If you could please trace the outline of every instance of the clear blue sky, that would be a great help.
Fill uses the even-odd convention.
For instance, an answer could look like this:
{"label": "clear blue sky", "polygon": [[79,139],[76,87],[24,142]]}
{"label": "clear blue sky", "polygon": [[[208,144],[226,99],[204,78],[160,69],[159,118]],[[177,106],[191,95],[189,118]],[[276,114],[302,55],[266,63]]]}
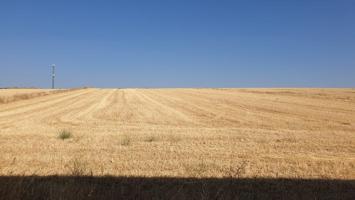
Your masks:
{"label": "clear blue sky", "polygon": [[95,86],[100,87],[355,87],[355,0],[259,0],[228,1],[220,0],[168,0],[156,1],[152,0],[98,1],[30,1],[0,0],[0,87],[9,86],[23,86],[50,87],[50,70],[48,65],[53,63],[57,64],[57,87]]}

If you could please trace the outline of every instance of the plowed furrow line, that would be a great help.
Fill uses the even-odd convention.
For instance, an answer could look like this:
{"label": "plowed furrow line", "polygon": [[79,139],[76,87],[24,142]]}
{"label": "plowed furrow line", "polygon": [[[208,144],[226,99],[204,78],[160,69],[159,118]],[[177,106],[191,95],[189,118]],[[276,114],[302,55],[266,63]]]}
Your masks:
{"label": "plowed furrow line", "polygon": [[210,122],[221,112],[214,112],[210,109],[215,105],[211,104],[206,107],[202,107],[200,103],[193,103],[193,101],[191,101],[191,97],[182,97],[178,94],[163,94],[163,92],[157,91],[148,91],[151,92],[151,98],[155,98],[158,101],[164,102],[164,104],[165,104],[176,109],[180,112],[185,114],[185,115],[190,117],[192,122],[196,124],[211,125]]}
{"label": "plowed furrow line", "polygon": [[138,94],[142,100],[143,99],[150,108],[155,111],[156,115],[155,114],[155,119],[160,119],[160,123],[161,122],[169,124],[172,124],[187,123],[192,121],[189,116],[186,115],[175,108],[168,105],[164,104],[165,99],[161,99],[157,100],[152,97],[146,93],[146,90],[139,90]]}
{"label": "plowed furrow line", "polygon": [[117,103],[117,90],[115,89],[111,89],[113,90],[108,90],[108,92],[104,97],[103,95],[102,99],[98,105],[92,113],[91,116],[92,119],[107,121],[110,121],[115,120],[112,114],[113,113],[114,113],[116,109],[115,108]]}
{"label": "plowed furrow line", "polygon": [[133,121],[133,110],[128,102],[129,102],[127,95],[127,90],[119,90],[117,94],[117,104],[115,107],[115,115],[119,124],[123,124],[122,125],[130,123]]}
{"label": "plowed furrow line", "polygon": [[108,104],[107,100],[113,92],[111,91],[113,90],[99,90],[91,103],[91,105],[86,107],[85,109],[81,109],[81,111],[76,113],[70,118],[72,119],[76,119],[81,121],[85,121],[94,120],[93,116],[95,112],[96,112],[104,107],[107,102]]}
{"label": "plowed furrow line", "polygon": [[[234,98],[230,95],[226,95],[208,94],[205,90],[193,92],[191,91],[182,91],[188,95],[194,96],[199,102],[203,102],[207,100],[207,98],[212,98],[214,102],[226,102],[223,104],[217,104],[215,105],[222,106],[228,105],[231,110],[227,109],[228,113],[232,114],[233,108],[236,105],[240,105],[247,108],[249,110],[249,114],[258,115],[261,117],[268,117],[271,115],[280,119],[280,120],[287,121],[294,120],[309,121],[313,119],[333,120],[342,119],[353,116],[354,112],[350,112],[344,113],[344,109],[338,109],[322,107],[317,106],[313,105],[311,106],[307,104],[297,104],[297,110],[294,103],[280,103],[279,101],[275,101],[275,97],[267,99],[260,99],[257,97],[246,96],[246,97],[239,96],[238,99]],[[330,112],[335,113],[329,117],[328,113]],[[308,113],[308,115],[304,115],[304,113]]]}
{"label": "plowed furrow line", "polygon": [[[78,123],[77,117],[80,113],[84,111],[93,105],[99,99],[101,94],[99,92],[95,91],[85,96],[72,100],[74,101],[67,102],[63,105],[59,105],[54,108],[46,114],[43,120],[47,123],[49,124],[65,122],[69,122],[73,124]],[[75,119],[75,123],[74,122]]]}

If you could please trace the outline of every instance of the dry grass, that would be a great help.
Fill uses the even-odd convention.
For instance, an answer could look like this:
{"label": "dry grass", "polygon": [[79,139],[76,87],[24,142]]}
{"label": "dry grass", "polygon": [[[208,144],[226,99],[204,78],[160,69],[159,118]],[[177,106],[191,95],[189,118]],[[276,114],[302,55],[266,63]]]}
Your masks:
{"label": "dry grass", "polygon": [[69,175],[74,176],[85,176],[89,174],[89,171],[87,167],[87,163],[84,161],[80,160],[80,158],[76,158],[72,160],[72,164],[69,167]]}
{"label": "dry grass", "polygon": [[[0,175],[38,175],[42,176],[82,174],[80,170],[68,170],[73,164],[73,158],[85,159],[85,169],[95,176],[107,175],[120,176],[215,178],[235,177],[244,178],[305,178],[354,180],[355,172],[355,90],[351,89],[86,89],[62,93],[58,93],[0,105]],[[77,137],[64,142],[52,136],[64,129],[73,131]],[[246,163],[239,169],[241,163]],[[2,97],[4,90],[0,90]]]}

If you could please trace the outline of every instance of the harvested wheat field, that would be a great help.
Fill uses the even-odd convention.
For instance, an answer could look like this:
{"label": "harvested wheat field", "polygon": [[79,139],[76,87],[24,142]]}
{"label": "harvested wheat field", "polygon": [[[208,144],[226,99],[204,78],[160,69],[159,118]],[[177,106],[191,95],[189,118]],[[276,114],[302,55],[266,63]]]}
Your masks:
{"label": "harvested wheat field", "polygon": [[[6,177],[54,176],[125,177],[139,177],[150,178],[168,177],[174,179],[213,179],[220,180],[224,178],[283,180],[327,180],[350,181],[343,191],[350,197],[354,194],[355,164],[355,89],[349,89],[81,89],[68,91],[7,103],[0,103],[0,175]],[[0,95],[7,94],[7,90],[0,90]]]}

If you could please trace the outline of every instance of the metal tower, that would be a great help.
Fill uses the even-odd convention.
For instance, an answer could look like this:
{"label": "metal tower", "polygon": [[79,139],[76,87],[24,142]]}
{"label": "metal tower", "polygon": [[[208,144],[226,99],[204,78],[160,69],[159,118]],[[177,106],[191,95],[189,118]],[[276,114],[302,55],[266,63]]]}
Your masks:
{"label": "metal tower", "polygon": [[55,85],[55,69],[56,65],[54,64],[51,65],[52,69],[52,89],[54,89]]}

